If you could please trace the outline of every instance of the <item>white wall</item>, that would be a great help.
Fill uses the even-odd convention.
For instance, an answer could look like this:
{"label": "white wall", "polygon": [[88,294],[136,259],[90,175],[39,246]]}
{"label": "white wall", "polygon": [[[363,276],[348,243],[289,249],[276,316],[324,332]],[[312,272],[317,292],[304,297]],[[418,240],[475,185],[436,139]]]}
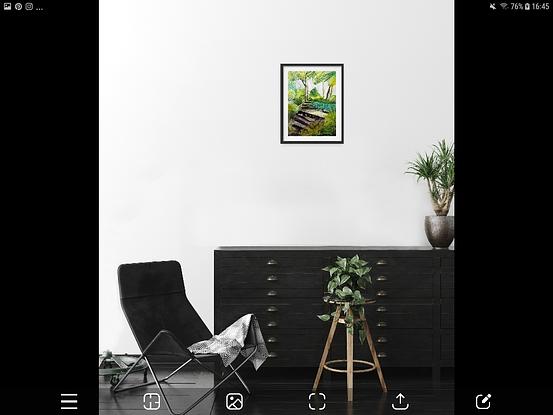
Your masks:
{"label": "white wall", "polygon": [[[100,351],[108,348],[119,353],[138,351],[119,306],[115,268],[124,262],[175,259],[182,263],[189,297],[208,325],[213,329],[213,250],[220,245],[326,244],[339,245],[426,245],[422,217],[432,213],[424,185],[404,173],[408,161],[440,138],[453,138],[453,1],[308,0],[281,0],[277,1],[241,0],[164,1],[106,0],[100,1]],[[292,62],[303,63],[344,62],[345,145],[280,145],[279,140],[279,64]]]}

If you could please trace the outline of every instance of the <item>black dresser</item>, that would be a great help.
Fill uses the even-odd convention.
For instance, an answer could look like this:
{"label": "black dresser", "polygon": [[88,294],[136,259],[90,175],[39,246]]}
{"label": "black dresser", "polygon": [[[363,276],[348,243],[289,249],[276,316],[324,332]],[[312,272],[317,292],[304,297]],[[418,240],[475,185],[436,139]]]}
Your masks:
{"label": "black dresser", "polygon": [[[274,367],[317,367],[319,362],[330,324],[320,321],[316,315],[328,312],[327,305],[321,300],[329,273],[320,270],[334,261],[336,256],[349,257],[357,254],[370,263],[373,283],[372,293],[378,301],[374,304],[366,306],[366,313],[383,367],[433,367],[434,376],[439,376],[440,367],[453,366],[454,292],[454,250],[435,250],[425,247],[223,247],[214,251],[215,289],[215,332],[219,333],[243,314],[254,313],[259,321],[271,356],[265,364]],[[338,359],[345,357],[345,330],[337,330],[329,358]],[[368,347],[356,341],[354,348],[356,358],[369,359]]]}

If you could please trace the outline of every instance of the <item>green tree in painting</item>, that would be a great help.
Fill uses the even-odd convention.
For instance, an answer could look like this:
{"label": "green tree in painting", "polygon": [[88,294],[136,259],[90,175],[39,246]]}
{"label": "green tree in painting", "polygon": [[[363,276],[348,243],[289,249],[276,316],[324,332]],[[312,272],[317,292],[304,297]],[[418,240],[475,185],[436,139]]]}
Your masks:
{"label": "green tree in painting", "polygon": [[328,79],[328,85],[329,85],[326,96],[325,98],[328,100],[331,98],[334,87],[335,89],[336,83],[336,77],[334,72],[334,75]]}
{"label": "green tree in painting", "polygon": [[[315,72],[314,81],[317,84],[322,84],[323,92],[321,95],[323,96],[325,100],[329,100],[332,95],[332,91],[336,84],[336,73],[333,71],[323,71],[321,72]],[[326,86],[326,92],[324,91]]]}
{"label": "green tree in painting", "polygon": [[336,71],[288,71],[288,130],[289,135],[316,136],[331,136],[336,135],[336,97],[335,93],[336,83]]}
{"label": "green tree in painting", "polygon": [[309,97],[308,92],[308,80],[313,78],[313,76],[315,72],[311,71],[292,71],[294,72],[289,72],[289,81],[300,81],[303,86],[304,90],[304,100],[307,101]]}

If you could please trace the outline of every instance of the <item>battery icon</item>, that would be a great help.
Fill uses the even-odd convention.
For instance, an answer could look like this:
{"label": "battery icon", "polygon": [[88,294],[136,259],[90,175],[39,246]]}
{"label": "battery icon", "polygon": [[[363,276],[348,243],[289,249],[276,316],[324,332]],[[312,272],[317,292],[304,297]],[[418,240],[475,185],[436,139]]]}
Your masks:
{"label": "battery icon", "polygon": [[525,10],[530,10],[530,5],[531,4],[527,3],[525,5]]}

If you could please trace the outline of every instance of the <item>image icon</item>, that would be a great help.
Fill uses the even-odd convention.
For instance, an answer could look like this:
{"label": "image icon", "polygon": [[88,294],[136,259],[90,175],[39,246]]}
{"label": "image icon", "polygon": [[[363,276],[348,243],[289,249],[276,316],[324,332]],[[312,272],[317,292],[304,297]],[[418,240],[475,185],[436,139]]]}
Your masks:
{"label": "image icon", "polygon": [[227,410],[235,411],[240,410],[243,408],[243,395],[240,393],[228,393],[226,396],[225,403]]}

